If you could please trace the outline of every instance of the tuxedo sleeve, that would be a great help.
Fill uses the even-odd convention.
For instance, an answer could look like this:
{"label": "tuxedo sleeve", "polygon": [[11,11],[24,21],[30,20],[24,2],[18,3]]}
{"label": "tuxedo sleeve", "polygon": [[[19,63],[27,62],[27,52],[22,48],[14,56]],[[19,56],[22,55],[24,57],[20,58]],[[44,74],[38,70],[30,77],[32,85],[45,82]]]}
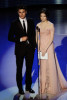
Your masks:
{"label": "tuxedo sleeve", "polygon": [[32,40],[34,48],[36,48],[36,36],[35,27],[33,19],[31,25],[32,26],[31,30],[32,28]]}
{"label": "tuxedo sleeve", "polygon": [[15,26],[14,22],[13,24],[12,22],[11,24],[8,35],[8,40],[12,42],[19,42],[20,40],[20,38],[16,37]]}

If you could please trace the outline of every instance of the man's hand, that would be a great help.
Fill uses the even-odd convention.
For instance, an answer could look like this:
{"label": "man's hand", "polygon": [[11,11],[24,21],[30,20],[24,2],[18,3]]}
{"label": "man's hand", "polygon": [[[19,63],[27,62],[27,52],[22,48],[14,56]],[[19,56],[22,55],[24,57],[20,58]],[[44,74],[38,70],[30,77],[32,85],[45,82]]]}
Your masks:
{"label": "man's hand", "polygon": [[26,36],[22,37],[21,36],[20,41],[25,41],[29,38]]}

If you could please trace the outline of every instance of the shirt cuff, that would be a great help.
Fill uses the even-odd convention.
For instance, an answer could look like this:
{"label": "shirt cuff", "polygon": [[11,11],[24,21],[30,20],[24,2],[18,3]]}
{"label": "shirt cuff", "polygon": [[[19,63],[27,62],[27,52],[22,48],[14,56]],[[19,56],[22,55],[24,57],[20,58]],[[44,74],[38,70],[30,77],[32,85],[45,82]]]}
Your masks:
{"label": "shirt cuff", "polygon": [[24,41],[22,39],[22,38],[20,38],[20,42]]}

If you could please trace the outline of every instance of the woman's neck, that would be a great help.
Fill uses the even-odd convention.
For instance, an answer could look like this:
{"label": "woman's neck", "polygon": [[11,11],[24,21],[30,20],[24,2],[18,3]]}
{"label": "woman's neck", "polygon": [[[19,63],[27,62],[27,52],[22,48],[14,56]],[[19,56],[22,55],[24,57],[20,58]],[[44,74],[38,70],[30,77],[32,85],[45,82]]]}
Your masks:
{"label": "woman's neck", "polygon": [[49,21],[47,20],[43,21],[40,22],[42,23],[47,23]]}
{"label": "woman's neck", "polygon": [[41,21],[41,24],[47,24],[48,22],[48,20],[44,21]]}

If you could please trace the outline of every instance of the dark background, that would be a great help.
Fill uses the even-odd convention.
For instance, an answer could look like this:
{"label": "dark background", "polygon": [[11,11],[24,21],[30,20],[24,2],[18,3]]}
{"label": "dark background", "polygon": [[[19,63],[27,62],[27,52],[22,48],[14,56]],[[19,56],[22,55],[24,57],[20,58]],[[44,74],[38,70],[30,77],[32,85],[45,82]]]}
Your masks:
{"label": "dark background", "polygon": [[0,7],[4,8],[9,7],[13,7],[17,6],[21,4],[30,5],[35,5],[48,4],[67,4],[67,1],[65,0],[0,0]]}

